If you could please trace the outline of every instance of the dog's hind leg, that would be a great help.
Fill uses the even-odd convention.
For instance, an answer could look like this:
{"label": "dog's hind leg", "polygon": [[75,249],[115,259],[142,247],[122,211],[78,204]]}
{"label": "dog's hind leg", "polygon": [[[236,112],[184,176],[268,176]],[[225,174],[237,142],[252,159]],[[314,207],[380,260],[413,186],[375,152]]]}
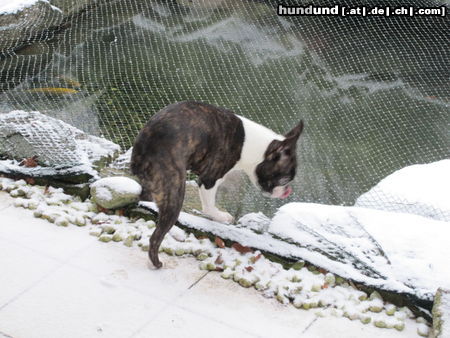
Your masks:
{"label": "dog's hind leg", "polygon": [[159,261],[158,254],[159,248],[164,237],[177,220],[182,207],[185,190],[185,170],[176,170],[176,173],[170,171],[173,175],[169,178],[164,175],[157,180],[158,183],[153,185],[152,194],[153,199],[157,205],[159,210],[159,214],[156,228],[151,237],[150,236],[149,250],[148,254],[151,261],[156,268],[160,268],[163,264]]}
{"label": "dog's hind leg", "polygon": [[152,189],[151,180],[147,179],[141,179],[140,182],[141,182],[142,190],[140,196],[140,200],[143,201],[151,201],[153,200],[151,192],[152,192]]}

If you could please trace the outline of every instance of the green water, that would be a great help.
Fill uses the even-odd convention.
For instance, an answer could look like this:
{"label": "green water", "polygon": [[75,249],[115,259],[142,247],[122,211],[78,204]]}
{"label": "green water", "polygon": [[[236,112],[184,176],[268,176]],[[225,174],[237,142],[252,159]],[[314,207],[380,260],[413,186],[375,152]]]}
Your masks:
{"label": "green water", "polygon": [[[71,26],[50,43],[53,57],[33,79],[7,93],[8,107],[44,110],[64,118],[84,130],[104,135],[126,149],[132,145],[135,135],[151,115],[167,104],[187,99],[195,99],[226,107],[282,133],[304,118],[307,126],[298,148],[299,171],[294,184],[294,195],[287,201],[308,201],[336,204],[352,204],[357,197],[393,171],[414,163],[425,163],[448,157],[450,146],[449,127],[449,46],[446,42],[448,19],[401,19],[365,18],[311,17],[279,18],[269,3],[237,1],[224,2],[224,7],[199,7],[184,1],[173,2],[170,6],[165,2],[115,1],[75,18]],[[270,215],[282,202],[265,199],[248,183],[222,192],[222,201],[235,216],[258,210]],[[68,78],[79,83],[78,93],[64,96],[48,94],[23,94],[26,88],[62,86]]]}

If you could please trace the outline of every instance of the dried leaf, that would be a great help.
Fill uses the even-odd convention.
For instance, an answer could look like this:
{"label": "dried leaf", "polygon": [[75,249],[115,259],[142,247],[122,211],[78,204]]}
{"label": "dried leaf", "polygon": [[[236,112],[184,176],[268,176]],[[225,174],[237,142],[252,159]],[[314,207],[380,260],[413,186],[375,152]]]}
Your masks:
{"label": "dried leaf", "polygon": [[249,272],[253,271],[255,269],[251,266],[246,266],[245,269]]}
{"label": "dried leaf", "polygon": [[262,257],[262,253],[259,253],[258,255],[250,257],[250,261],[254,264],[255,263]]}
{"label": "dried leaf", "polygon": [[322,268],[321,268],[316,269],[321,273],[323,274],[327,274],[329,272],[327,270]]}
{"label": "dried leaf", "polygon": [[329,284],[328,283],[324,283],[324,286],[323,284],[321,288],[323,289],[327,289],[329,286]]}
{"label": "dried leaf", "polygon": [[46,185],[44,189],[44,195],[50,194],[49,193],[49,185]]}
{"label": "dried leaf", "polygon": [[253,250],[249,247],[244,246],[236,242],[234,244],[233,242],[232,248],[233,248],[240,253],[245,254],[243,253],[253,252]]}
{"label": "dried leaf", "polygon": [[21,166],[29,167],[29,168],[33,167],[37,167],[38,165],[37,160],[36,162],[37,157],[36,154],[35,156],[23,159],[19,164]]}
{"label": "dried leaf", "polygon": [[108,213],[109,210],[105,208],[104,208],[97,204],[97,208],[99,212]]}
{"label": "dried leaf", "polygon": [[219,266],[218,265],[215,269],[215,271],[222,272],[224,271],[224,268]]}
{"label": "dried leaf", "polygon": [[125,214],[125,209],[118,209],[116,212],[117,215],[120,216],[124,216]]}
{"label": "dried leaf", "polygon": [[219,248],[223,248],[225,247],[225,243],[224,242],[220,237],[216,236],[215,239],[215,243]]}
{"label": "dried leaf", "polygon": [[221,256],[221,254],[219,254],[215,261],[215,264],[222,264],[224,262]]}
{"label": "dried leaf", "polygon": [[26,177],[24,180],[28,183],[26,184],[34,185],[35,183],[35,179],[31,177]]}

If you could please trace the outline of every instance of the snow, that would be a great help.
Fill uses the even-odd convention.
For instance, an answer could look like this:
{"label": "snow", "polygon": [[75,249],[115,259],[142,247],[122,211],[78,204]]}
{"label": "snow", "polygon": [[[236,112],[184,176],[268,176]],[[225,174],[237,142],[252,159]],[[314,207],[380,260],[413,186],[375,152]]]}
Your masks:
{"label": "snow", "polygon": [[[290,203],[281,207],[272,220],[261,213],[248,214],[241,218],[236,226],[228,226],[186,213],[181,212],[179,220],[182,224],[194,229],[212,233],[218,236],[252,247],[288,258],[305,260],[339,275],[374,287],[397,292],[405,292],[424,300],[432,300],[438,287],[450,287],[450,270],[447,260],[450,255],[450,247],[447,243],[449,223],[412,214],[394,212],[357,207],[330,206],[311,203]],[[447,179],[447,172],[440,169],[431,173],[435,182],[441,182]],[[140,202],[143,206],[157,211],[155,203]],[[441,161],[427,167],[434,169],[446,163]],[[444,205],[439,198],[435,200],[437,205]],[[431,174],[422,170],[422,176]],[[444,191],[439,197],[445,198]]]}
{"label": "snow", "polygon": [[[419,326],[409,319],[411,313],[405,308],[392,310],[393,304],[384,303],[379,299],[367,298],[366,294],[343,281],[338,282],[332,273],[323,274],[313,268],[284,269],[280,264],[270,261],[259,251],[241,253],[232,248],[220,248],[208,239],[199,239],[178,227],[174,226],[161,244],[161,251],[174,256],[195,255],[200,262],[200,269],[221,272],[222,278],[232,280],[245,288],[252,286],[266,297],[275,298],[282,304],[291,304],[296,308],[309,309],[318,317],[330,316],[345,317],[351,320],[365,322],[370,321],[375,325],[379,322],[387,327],[402,330],[407,326],[407,331]],[[95,206],[89,201],[82,202],[77,198],[64,194],[61,189],[50,188],[46,190],[41,187],[27,185],[24,181],[15,181],[0,177],[0,188],[9,192],[11,196],[22,196],[15,199],[14,205],[32,209],[35,217],[43,218],[56,225],[66,227],[72,224],[81,227],[86,227],[87,231],[102,242],[120,242],[129,247],[139,246],[147,252],[149,239],[155,228],[155,222],[141,219],[131,219],[118,215],[109,215],[102,212],[97,212]],[[393,310],[394,318],[387,313]],[[167,257],[162,257],[163,262],[167,261]],[[242,231],[253,231],[246,229],[238,229]],[[188,214],[182,216],[188,219]]]}
{"label": "snow", "polygon": [[[354,266],[350,260],[337,261],[324,254],[324,251],[313,251],[311,246],[296,244],[302,244],[308,234],[300,231],[295,233],[301,238],[299,243],[293,243],[292,238],[277,238],[273,236],[268,232],[259,234],[253,230],[245,228],[239,221],[237,226],[230,225],[226,225],[183,212],[181,212],[179,218],[180,223],[196,230],[212,233],[220,237],[241,243],[243,245],[256,248],[260,250],[276,254],[282,257],[293,259],[303,259],[314,264],[341,276],[347,278],[376,287],[399,292],[408,292],[414,294],[416,291],[397,280],[392,276],[386,278],[383,273],[388,274],[391,270],[384,268],[379,274],[367,275],[366,271],[361,270]],[[284,216],[280,218],[276,216],[269,225],[269,227],[275,228],[279,227],[273,223],[281,223],[285,221]],[[146,208],[157,211],[156,205],[152,202],[140,202],[140,205]],[[380,266],[384,267],[381,263]]]}
{"label": "snow", "polygon": [[129,169],[133,148],[132,147],[122,154],[121,154],[108,166],[115,169],[117,169],[125,170]]}
{"label": "snow", "polygon": [[139,183],[127,177],[118,176],[114,177],[108,177],[100,179],[94,182],[91,187],[97,187],[97,195],[102,199],[107,200],[111,200],[112,196],[111,191],[114,191],[120,194],[140,195],[142,189]]}
{"label": "snow", "polygon": [[33,5],[39,1],[42,1],[40,0],[11,0],[7,1],[3,1],[3,3],[0,3],[0,15],[3,14],[14,14],[24,9]]}
{"label": "snow", "polygon": [[[9,173],[19,173],[31,176],[48,176],[69,175],[86,173],[98,178],[97,172],[94,168],[98,161],[109,158],[113,158],[121,147],[112,142],[100,137],[89,135],[78,129],[62,121],[36,111],[29,112],[20,110],[16,110],[0,115],[0,136],[7,138],[15,132],[23,137],[30,146],[30,152],[38,152],[38,160],[48,163],[48,167],[39,166],[32,168],[20,166],[18,162],[10,159],[0,160],[0,172]],[[8,142],[3,146],[8,146]]]}
{"label": "snow", "polygon": [[[5,14],[15,14],[31,6],[40,1],[41,2],[49,3],[49,1],[47,0],[11,0],[7,2],[3,1],[6,3],[0,3],[0,15]],[[50,4],[50,7],[54,10],[63,13],[63,11],[59,8],[55,6]]]}
{"label": "snow", "polygon": [[450,159],[447,159],[427,164],[420,164],[409,166],[399,170],[388,176],[381,181],[373,188],[358,198],[355,205],[363,207],[369,207],[384,210],[417,214],[439,220],[450,222]]}
{"label": "snow", "polygon": [[[309,203],[290,203],[281,207],[271,220],[261,213],[247,214],[239,220],[237,225],[226,225],[182,212],[179,218],[180,223],[190,228],[211,233],[245,246],[256,248],[256,251],[241,253],[231,248],[220,248],[208,239],[200,239],[174,226],[161,244],[161,252],[176,256],[193,255],[200,261],[200,269],[221,272],[222,279],[230,279],[244,287],[253,287],[267,297],[274,297],[281,303],[304,309],[312,309],[317,316],[343,316],[379,327],[403,330],[411,315],[410,311],[385,302],[376,294],[368,295],[336,277],[336,275],[380,289],[407,293],[423,300],[432,300],[437,287],[450,288],[450,270],[448,263],[450,248],[447,243],[450,222],[412,214],[357,207],[332,206]],[[65,194],[59,189],[50,188],[45,192],[43,188],[27,185],[25,181],[15,181],[0,177],[0,189],[7,191],[16,199],[14,205],[35,210],[34,215],[61,226],[87,226],[89,233],[103,242],[122,242],[127,246],[140,246],[144,251],[148,251],[149,239],[155,228],[155,222],[141,219],[133,220],[123,216],[98,213],[95,206],[89,201],[83,202]],[[286,258],[309,262],[328,271],[326,274],[301,266],[287,270],[266,258],[261,251],[273,253]],[[130,179],[112,177],[97,181],[98,185],[126,191],[140,192],[139,184]],[[441,168],[447,165],[444,160],[430,165],[434,184],[445,181],[447,172]],[[429,329],[423,319],[417,318],[416,332],[421,335],[428,334]],[[441,192],[438,198],[427,198],[434,205],[442,207],[441,198],[446,198],[446,192]],[[140,207],[157,211],[156,205],[151,202],[140,202]],[[431,176],[428,170],[420,170],[423,177]],[[392,187],[397,188],[408,185],[404,182]],[[409,174],[405,176],[417,178],[417,172]],[[415,190],[407,191],[413,196]]]}
{"label": "snow", "polygon": [[[281,207],[271,222],[268,231],[288,241],[292,241],[306,247],[322,249],[327,252],[340,250],[344,253],[348,252],[352,256],[357,258],[382,276],[387,277],[386,286],[393,285],[388,281],[399,281],[413,289],[415,294],[421,298],[431,297],[439,286],[450,287],[450,269],[448,262],[450,251],[446,234],[450,232],[450,223],[438,221],[419,216],[401,213],[397,213],[354,207],[333,206],[307,203],[290,203]],[[324,255],[323,262],[313,261],[320,266],[332,264]]]}

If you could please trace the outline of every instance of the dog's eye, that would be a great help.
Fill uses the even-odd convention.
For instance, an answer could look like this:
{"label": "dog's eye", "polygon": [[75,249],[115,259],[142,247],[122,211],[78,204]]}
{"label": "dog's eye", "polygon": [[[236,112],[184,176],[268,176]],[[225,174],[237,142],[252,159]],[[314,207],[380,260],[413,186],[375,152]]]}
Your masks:
{"label": "dog's eye", "polygon": [[280,158],[280,154],[279,153],[275,153],[275,155],[274,153],[271,159],[273,162],[277,162]]}

